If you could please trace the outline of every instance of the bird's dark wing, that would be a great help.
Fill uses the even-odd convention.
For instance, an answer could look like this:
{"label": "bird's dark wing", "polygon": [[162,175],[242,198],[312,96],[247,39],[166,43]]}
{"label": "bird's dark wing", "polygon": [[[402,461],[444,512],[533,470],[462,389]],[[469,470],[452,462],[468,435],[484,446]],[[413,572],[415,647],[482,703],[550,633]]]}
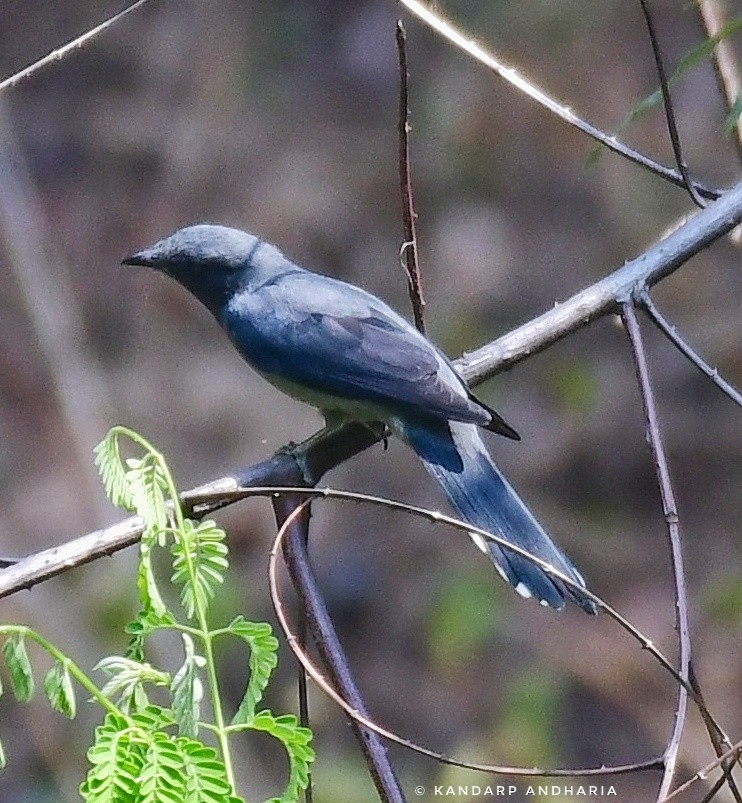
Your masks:
{"label": "bird's dark wing", "polygon": [[351,285],[309,272],[295,272],[277,277],[254,290],[238,293],[227,306],[222,316],[222,323],[242,355],[262,373],[328,396],[359,402],[372,402],[391,412],[413,409],[433,416],[487,425],[491,416],[473,399],[445,356],[406,321],[377,298]]}

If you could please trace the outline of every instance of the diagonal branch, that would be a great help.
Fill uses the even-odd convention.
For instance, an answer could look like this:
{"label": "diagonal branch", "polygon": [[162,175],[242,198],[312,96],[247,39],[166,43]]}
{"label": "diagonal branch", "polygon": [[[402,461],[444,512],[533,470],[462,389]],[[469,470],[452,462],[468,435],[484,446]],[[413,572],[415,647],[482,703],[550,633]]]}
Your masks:
{"label": "diagonal branch", "polygon": [[[622,156],[679,187],[686,188],[684,177],[676,170],[669,168],[632,149],[612,135],[607,134],[575,114],[571,109],[556,101],[540,88],[523,78],[515,69],[506,66],[492,53],[484,49],[476,42],[462,33],[427,6],[417,0],[399,0],[411,12],[444,38],[495,73],[514,87],[565,122],[581,131],[610,150]],[[719,196],[719,192],[694,182],[693,187],[702,197],[713,200]]]}
{"label": "diagonal branch", "polygon": [[730,231],[742,220],[742,181],[724,194],[718,201],[696,214],[684,224],[637,258],[538,317],[504,335],[492,343],[463,356],[457,363],[457,367],[469,384],[476,384],[516,364],[532,354],[542,350],[600,316],[618,311],[618,305],[635,293],[637,288],[652,286],[676,270],[693,256]]}
{"label": "diagonal branch", "polygon": [[736,404],[742,407],[742,394],[719,374],[719,370],[710,366],[679,334],[676,327],[670,323],[655,305],[648,292],[644,290],[638,295],[637,302],[645,311],[651,320],[657,327],[680,352]]}
{"label": "diagonal branch", "polygon": [[0,82],[0,91],[14,86],[49,64],[61,60],[74,50],[81,48],[116,23],[141,6],[149,0],[138,0],[134,3],[100,24],[55,50],[23,69]]}

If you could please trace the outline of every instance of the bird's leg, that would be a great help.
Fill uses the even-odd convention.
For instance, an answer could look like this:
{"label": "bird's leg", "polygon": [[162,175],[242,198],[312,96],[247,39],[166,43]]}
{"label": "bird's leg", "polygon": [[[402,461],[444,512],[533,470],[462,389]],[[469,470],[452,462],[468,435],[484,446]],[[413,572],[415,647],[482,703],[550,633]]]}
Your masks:
{"label": "bird's leg", "polygon": [[[325,418],[325,427],[312,435],[307,439],[299,443],[289,443],[278,451],[290,455],[296,461],[307,484],[313,487],[326,469],[323,459],[317,461],[316,456],[326,451],[330,441],[339,436],[343,429],[347,427],[347,435],[353,441],[357,441],[359,437],[359,430],[367,430],[372,439],[366,445],[370,445],[375,440],[383,439],[386,447],[386,443],[388,432],[383,422],[359,422],[351,420],[339,413],[327,411],[323,413]],[[365,442],[369,435],[360,435]],[[340,435],[344,440],[346,435]],[[355,430],[355,435],[350,434]]]}

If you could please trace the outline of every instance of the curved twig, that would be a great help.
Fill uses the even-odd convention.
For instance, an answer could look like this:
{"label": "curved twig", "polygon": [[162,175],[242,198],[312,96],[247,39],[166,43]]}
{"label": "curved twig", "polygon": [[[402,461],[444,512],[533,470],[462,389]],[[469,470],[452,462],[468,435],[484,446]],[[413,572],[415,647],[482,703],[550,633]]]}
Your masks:
{"label": "curved twig", "polygon": [[[277,559],[292,523],[302,513],[303,505],[298,505],[279,528],[271,550],[269,562],[269,581],[271,596],[275,612],[288,644],[307,673],[327,696],[331,698],[357,724],[403,747],[425,756],[453,766],[495,774],[519,776],[590,777],[630,773],[642,770],[656,770],[662,768],[662,758],[656,758],[632,764],[609,767],[604,766],[584,769],[562,768],[546,770],[535,767],[510,767],[465,761],[448,756],[421,745],[379,725],[368,717],[364,711],[346,701],[321,674],[298,643],[297,637],[292,630],[284,610],[278,588]],[[308,492],[324,498],[333,497],[386,505],[430,518],[436,521],[446,521],[448,517],[440,516],[425,510],[379,498],[345,492],[327,492],[327,489],[301,489],[301,493]],[[467,532],[477,530],[464,523],[449,519],[446,523],[455,524]],[[517,551],[540,564],[544,562],[518,548]],[[561,578],[561,574],[554,569],[553,574]],[[479,532],[485,536],[493,537],[484,531]],[[596,597],[589,595],[596,601]]]}

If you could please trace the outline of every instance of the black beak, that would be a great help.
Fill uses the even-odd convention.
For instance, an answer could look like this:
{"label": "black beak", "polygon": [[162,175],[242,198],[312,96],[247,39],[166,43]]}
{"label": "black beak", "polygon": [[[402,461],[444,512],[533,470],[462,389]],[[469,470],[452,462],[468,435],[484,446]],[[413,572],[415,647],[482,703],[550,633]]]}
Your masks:
{"label": "black beak", "polygon": [[121,264],[129,266],[141,266],[154,268],[157,266],[157,262],[151,250],[145,249],[130,256],[124,259]]}

